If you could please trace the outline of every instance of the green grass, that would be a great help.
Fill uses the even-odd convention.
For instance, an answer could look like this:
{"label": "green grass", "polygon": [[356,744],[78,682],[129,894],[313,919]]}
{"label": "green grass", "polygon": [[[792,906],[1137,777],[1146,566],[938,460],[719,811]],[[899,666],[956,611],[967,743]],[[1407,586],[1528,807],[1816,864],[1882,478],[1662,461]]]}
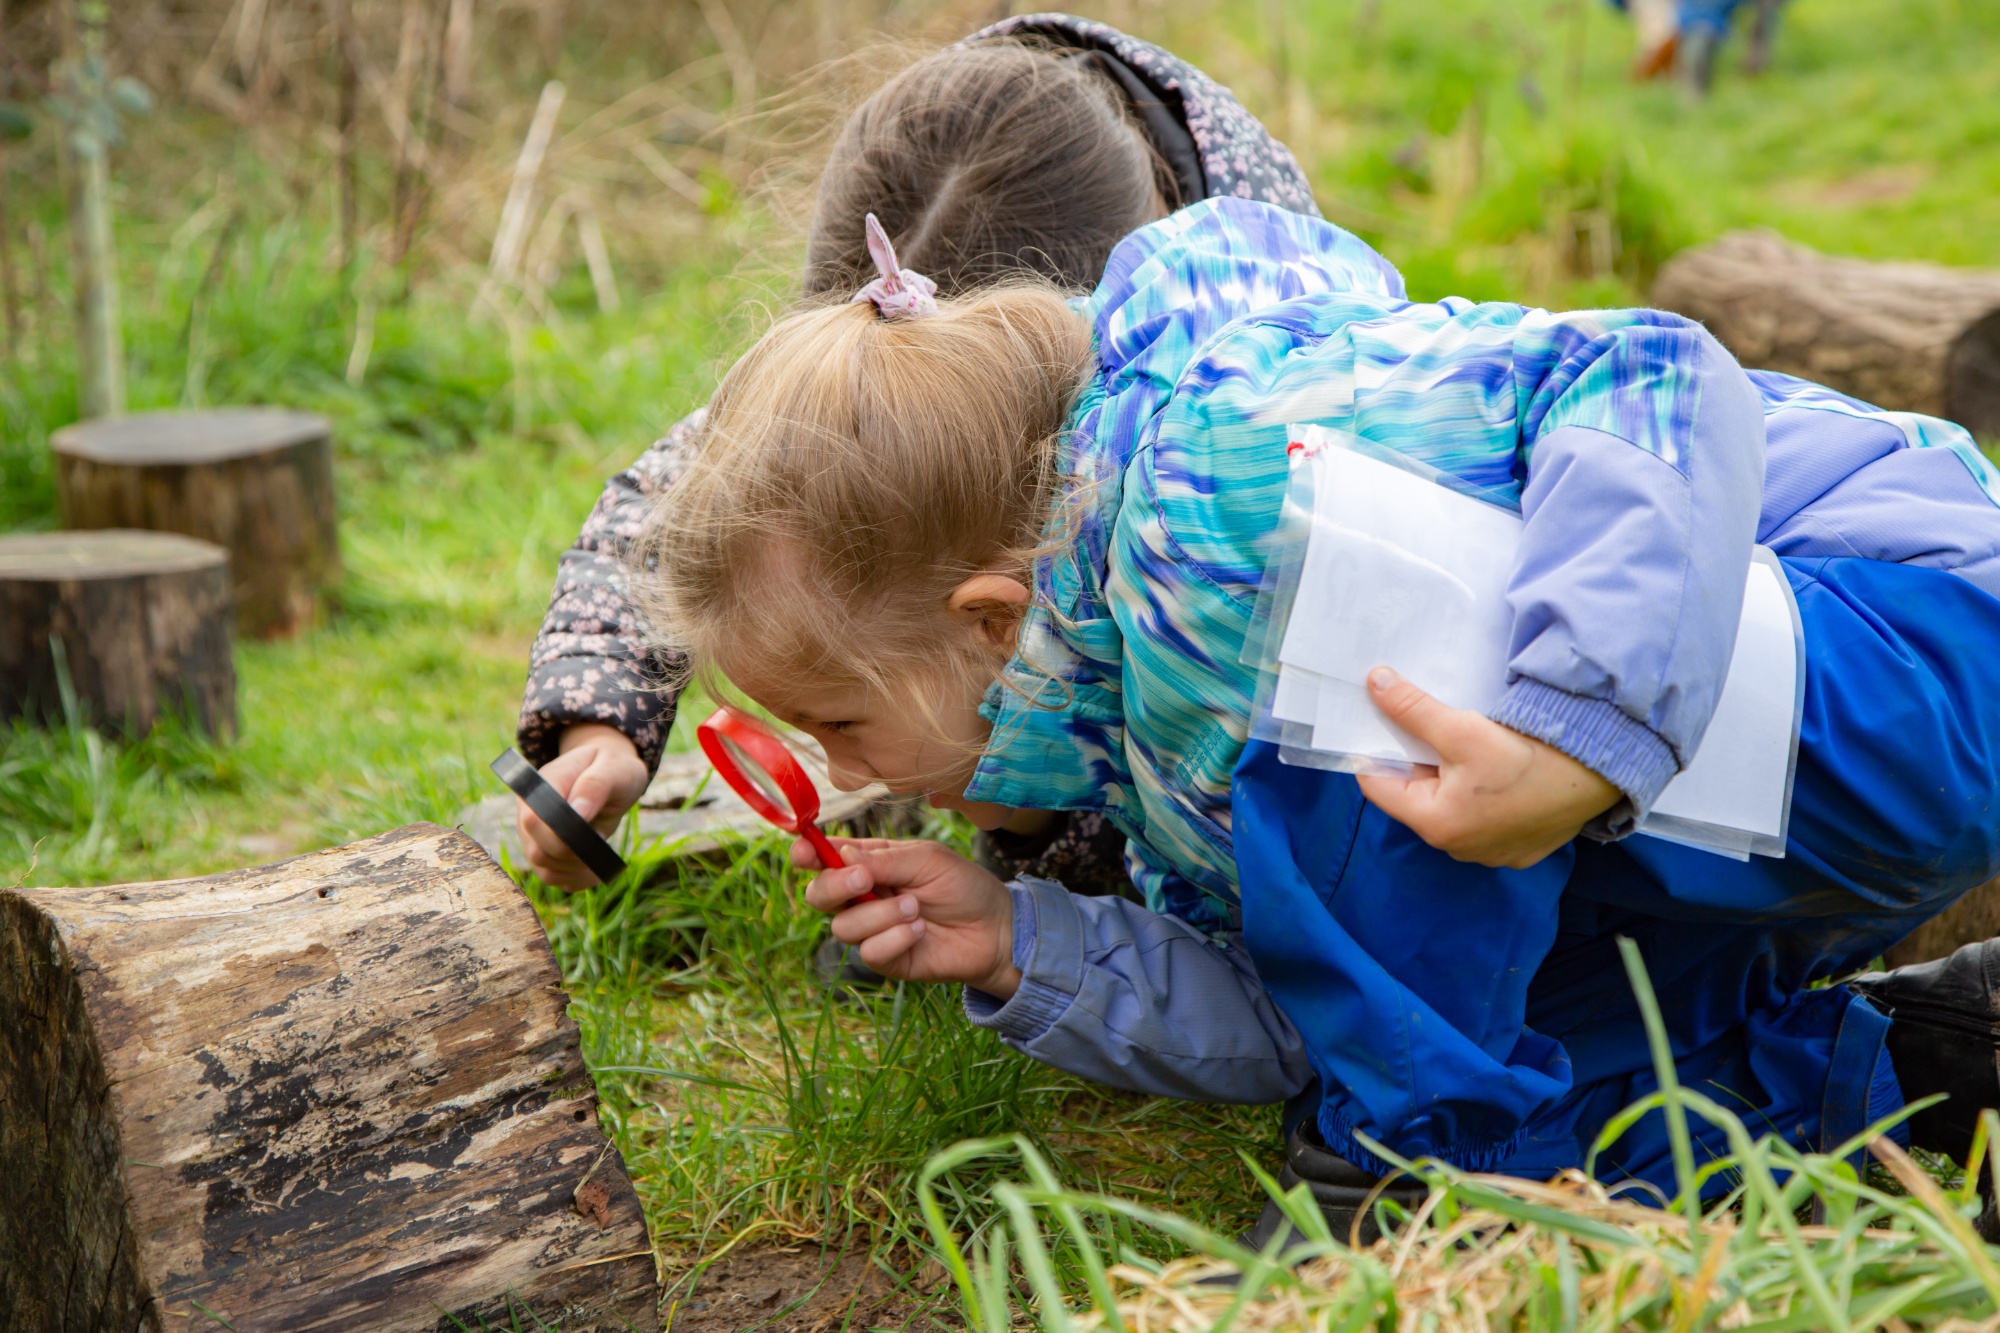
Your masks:
{"label": "green grass", "polygon": [[[675,875],[642,890],[672,849],[640,851],[629,875],[611,887],[568,895],[529,884],[571,991],[605,1107],[662,1246],[680,1259],[697,1259],[749,1235],[784,1241],[847,1236],[874,1247],[922,1247],[926,1234],[915,1208],[914,1181],[931,1156],[966,1138],[1019,1133],[1069,1174],[1228,1230],[1248,1224],[1262,1199],[1241,1175],[1238,1152],[1260,1152],[1276,1132],[1276,1108],[1202,1108],[1114,1093],[1021,1058],[963,1020],[955,989],[904,985],[833,995],[811,975],[810,954],[824,928],[784,859],[786,841],[775,836],[747,843],[723,866]],[[985,1219],[984,1174],[966,1171],[954,1179],[953,1217]],[[963,846],[967,828],[940,818],[931,833]]]}
{"label": "green grass", "polygon": [[[332,266],[330,174],[315,140],[274,143],[185,108],[146,121],[116,163],[133,407],[282,401],[335,420],[344,573],[323,623],[292,641],[239,645],[240,739],[218,746],[170,726],[135,744],[98,736],[84,722],[0,728],[0,884],[100,883],[213,872],[456,812],[492,786],[484,763],[510,740],[526,658],[557,560],[608,475],[705,394],[750,331],[796,243],[751,201],[694,221],[673,264],[620,262],[626,309],[599,315],[579,263],[554,288],[554,317],[514,328],[474,318],[472,266]],[[1579,304],[1632,302],[1672,250],[1741,225],[1770,225],[1829,251],[2000,264],[2000,10],[1965,0],[1807,0],[1789,8],[1772,73],[1753,84],[1726,67],[1712,99],[1625,83],[1626,29],[1592,0],[1296,0],[1286,6],[1128,3],[1118,13],[1213,70],[1299,150],[1330,217],[1368,237],[1407,272],[1413,292]],[[961,1020],[949,992],[903,987],[848,1003],[828,998],[807,972],[817,925],[772,842],[758,842],[722,868],[566,897],[533,890],[569,982],[606,1109],[664,1251],[682,1266],[738,1243],[818,1237],[859,1240],[908,1272],[975,1231],[974,1324],[1032,1316],[1050,1329],[1074,1326],[1030,1285],[994,1296],[994,1274],[1034,1277],[1031,1232],[1048,1231],[1071,1297],[1091,1274],[1064,1206],[1084,1210],[1092,1243],[1132,1266],[1118,1299],[1155,1300],[1182,1280],[1159,1267],[1184,1250],[1225,1251],[1147,1208],[1227,1236],[1262,1198],[1238,1153],[1269,1164],[1276,1125],[1270,1111],[1201,1108],[1111,1094],[1022,1060]],[[19,350],[0,367],[0,530],[56,524],[46,440],[75,414],[66,254],[44,134],[6,159],[10,234],[42,236],[47,260]],[[1940,1227],[1841,1178],[1834,1164],[1783,1162],[1779,1174],[1821,1183],[1849,1230],[1810,1244],[1859,1295],[1923,1287],[1913,1326],[1949,1308],[1990,1310]],[[1552,1223],[1519,1264],[1542,1292],[1517,1311],[1519,1327],[1558,1327],[1599,1241]],[[1754,1307],[1791,1260],[1772,1257],[1778,1208],[1731,1233],[1722,1266]],[[1336,1323],[1380,1318],[1386,1270],[1341,1258],[1307,1304]],[[1665,1232],[1646,1234],[1666,1296],[1633,1322],[1662,1323],[1693,1252]],[[925,1164],[957,1142],[1000,1137],[1010,1145],[936,1175],[938,1219],[918,1210]],[[1490,1187],[1440,1179],[1441,1219],[1513,1215]],[[1232,1318],[1278,1328],[1279,1274]],[[372,310],[373,347],[357,383],[349,375],[361,305]],[[1927,1238],[1870,1250],[1856,1217]],[[581,91],[602,71],[579,60],[560,72]],[[1812,1324],[1798,1304],[1771,1327]],[[1027,1171],[1017,1195],[991,1188]]]}
{"label": "green grass", "polygon": [[[926,1221],[975,1333],[1004,1333],[1032,1321],[1047,1333],[1134,1327],[1184,1333],[1218,1328],[1293,1333],[1330,1329],[1521,1330],[1743,1328],[1797,1330],[1988,1328],[2000,1303],[2000,1267],[1973,1227],[1981,1204],[1971,1185],[1941,1186],[1882,1135],[1887,1121],[1824,1154],[1800,1152],[1774,1137],[1755,1139],[1734,1113],[1675,1084],[1665,1029],[1636,948],[1626,941],[1626,959],[1651,1038],[1661,1089],[1606,1126],[1595,1147],[1607,1147],[1642,1112],[1662,1111],[1675,1140],[1679,1195],[1663,1210],[1618,1199],[1577,1171],[1546,1184],[1470,1175],[1438,1163],[1395,1162],[1429,1188],[1414,1210],[1376,1205],[1383,1238],[1364,1248],[1332,1232],[1303,1184],[1285,1196],[1264,1176],[1299,1235],[1252,1253],[1227,1235],[1112,1193],[1076,1189],[1026,1136],[968,1142],[934,1158],[916,1183]],[[970,1243],[942,1204],[938,1185],[999,1158],[1026,1176],[986,1186],[998,1217]],[[1730,1153],[1696,1170],[1685,1127],[1689,1119],[1704,1119],[1727,1134]],[[1987,1111],[1972,1153],[1975,1172],[2000,1118]],[[1858,1174],[1852,1157],[1866,1146],[1881,1166]],[[1180,1253],[1164,1265],[1152,1254],[1162,1238]],[[1704,1205],[1705,1185],[1718,1179],[1732,1187]]]}

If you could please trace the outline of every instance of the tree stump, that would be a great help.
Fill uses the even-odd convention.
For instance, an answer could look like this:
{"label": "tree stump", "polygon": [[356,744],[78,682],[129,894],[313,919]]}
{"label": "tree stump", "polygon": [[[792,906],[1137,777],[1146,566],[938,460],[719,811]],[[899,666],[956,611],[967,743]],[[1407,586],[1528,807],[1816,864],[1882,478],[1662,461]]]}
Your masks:
{"label": "tree stump", "polygon": [[329,424],[318,415],[267,408],[236,408],[187,412],[157,412],[85,421],[55,432],[53,440],[63,524],[70,529],[135,528],[180,532],[214,542],[230,551],[239,631],[258,638],[290,634],[313,620],[317,591],[337,574],[339,565]]}
{"label": "tree stump", "polygon": [[211,543],[174,534],[115,530],[0,537],[0,719],[25,715],[48,721],[62,718],[61,672],[65,667],[76,697],[90,716],[143,734],[167,711],[183,712],[211,734],[234,733],[235,681],[232,656],[231,593],[226,552]]}
{"label": "tree stump", "polygon": [[507,1301],[570,1333],[657,1328],[655,1266],[643,1216],[621,1160],[598,1126],[595,1095],[548,942],[526,898],[468,838],[433,825],[421,825],[253,870],[147,885],[0,892],[0,1322],[12,1333],[127,1333],[229,1326],[241,1333],[350,1330],[397,1333],[481,1326],[516,1328]]}
{"label": "tree stump", "polygon": [[1828,257],[1767,231],[1731,233],[1706,246],[1682,252],[1662,267],[1650,294],[1654,305],[1702,321],[1745,366],[1781,371],[1822,383],[1881,407],[1925,413],[1956,421],[1980,435],[2000,436],[2000,272]]}

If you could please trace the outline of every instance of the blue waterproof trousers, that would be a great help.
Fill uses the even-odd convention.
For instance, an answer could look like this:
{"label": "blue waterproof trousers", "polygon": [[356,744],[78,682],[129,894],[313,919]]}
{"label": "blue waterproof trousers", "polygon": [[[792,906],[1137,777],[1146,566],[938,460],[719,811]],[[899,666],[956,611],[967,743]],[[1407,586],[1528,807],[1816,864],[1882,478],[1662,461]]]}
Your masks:
{"label": "blue waterproof trousers", "polygon": [[[1830,1148],[1903,1103],[1884,1045],[1888,1021],[1846,987],[1808,987],[1853,971],[2000,868],[2000,601],[1949,572],[1856,559],[1785,560],[1802,617],[1808,676],[1787,855],[1740,862],[1640,835],[1609,845],[1580,840],[1528,870],[1494,870],[1454,861],[1366,802],[1352,777],[1279,763],[1274,747],[1253,742],[1234,773],[1234,830],[1246,943],[1270,992],[1305,1037],[1319,1081],[1318,1125],[1334,1151],[1375,1171],[1386,1165],[1354,1138],[1357,1129],[1407,1157],[1431,1155],[1464,1167],[1542,1177],[1582,1162],[1607,1119],[1656,1087],[1642,1025],[1615,940],[1637,940],[1661,1002],[1681,1081],[1803,1148]],[[1599,1159],[1598,1172],[1674,1187],[1664,1125],[1657,1113],[1639,1122]],[[1696,1124],[1698,1154],[1726,1152],[1720,1133]]]}

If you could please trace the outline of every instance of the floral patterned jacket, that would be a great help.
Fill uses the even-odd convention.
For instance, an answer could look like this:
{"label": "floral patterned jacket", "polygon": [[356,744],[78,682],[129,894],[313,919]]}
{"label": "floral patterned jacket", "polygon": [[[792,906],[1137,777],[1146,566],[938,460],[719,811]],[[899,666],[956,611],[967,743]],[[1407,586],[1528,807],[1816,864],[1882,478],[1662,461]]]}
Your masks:
{"label": "floral patterned jacket", "polygon": [[[555,757],[562,730],[573,723],[598,721],[631,737],[649,768],[657,765],[675,715],[675,695],[657,685],[665,665],[627,591],[624,565],[644,529],[652,500],[681,474],[703,418],[697,409],[607,484],[572,548],[560,560],[550,608],[532,649],[529,676],[518,724],[519,749],[536,766]],[[1171,53],[1098,22],[1061,14],[1033,14],[1006,19],[966,38],[1030,37],[1095,57],[1100,67],[1125,89],[1143,126],[1180,184],[1184,204],[1219,196],[1249,197],[1317,217],[1310,187],[1294,156],[1222,86]],[[1011,875],[1033,869],[1083,892],[1123,882],[1114,833],[1094,817],[1019,852],[997,843],[982,849],[998,870]],[[1059,865],[1064,875],[1045,874]]]}

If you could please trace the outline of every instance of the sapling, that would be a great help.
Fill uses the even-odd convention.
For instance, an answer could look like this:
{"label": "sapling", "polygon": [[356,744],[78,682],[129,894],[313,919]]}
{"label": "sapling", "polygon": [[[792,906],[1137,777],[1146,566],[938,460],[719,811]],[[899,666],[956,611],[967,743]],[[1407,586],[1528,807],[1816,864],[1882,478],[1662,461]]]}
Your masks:
{"label": "sapling", "polygon": [[11,102],[0,102],[0,305],[4,305],[6,338],[5,351],[10,360],[17,355],[20,336],[20,309],[6,207],[8,178],[10,167],[6,147],[8,142],[26,138],[32,131],[32,120],[25,107]]}
{"label": "sapling", "polygon": [[123,119],[147,113],[153,105],[150,91],[135,79],[109,76],[104,48],[109,7],[105,0],[74,0],[64,14],[64,53],[54,69],[48,106],[65,128],[60,142],[67,166],[68,207],[75,257],[78,312],[79,408],[83,417],[117,415],[124,407],[123,358],[109,188],[109,152],[121,140]]}

